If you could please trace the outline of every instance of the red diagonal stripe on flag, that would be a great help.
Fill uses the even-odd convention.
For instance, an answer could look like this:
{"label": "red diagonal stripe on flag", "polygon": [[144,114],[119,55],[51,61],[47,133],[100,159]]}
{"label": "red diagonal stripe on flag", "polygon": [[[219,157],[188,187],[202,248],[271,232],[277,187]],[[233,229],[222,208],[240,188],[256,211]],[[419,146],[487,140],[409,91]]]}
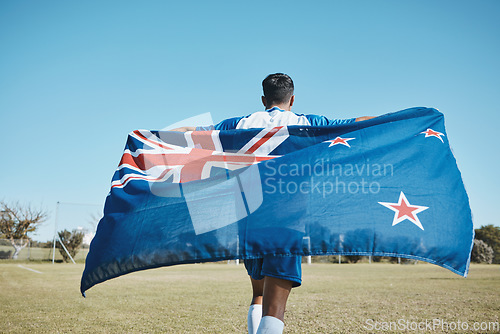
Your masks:
{"label": "red diagonal stripe on flag", "polygon": [[245,154],[249,154],[253,153],[261,146],[266,142],[276,133],[282,128],[282,126],[280,127],[276,127],[272,129],[267,133],[260,139],[249,149],[245,152]]}
{"label": "red diagonal stripe on flag", "polygon": [[133,131],[133,133],[139,137],[147,142],[152,144],[153,145],[158,146],[162,148],[171,150],[172,148],[161,144],[161,143],[156,142],[151,140],[146,137],[140,132],[137,130]]}

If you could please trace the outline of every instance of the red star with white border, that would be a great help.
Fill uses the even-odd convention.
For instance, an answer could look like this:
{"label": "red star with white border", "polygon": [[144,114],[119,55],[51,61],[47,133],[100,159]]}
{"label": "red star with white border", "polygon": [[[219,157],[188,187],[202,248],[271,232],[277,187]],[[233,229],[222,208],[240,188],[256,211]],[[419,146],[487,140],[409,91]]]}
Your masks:
{"label": "red star with white border", "polygon": [[417,214],[429,208],[428,207],[415,205],[411,205],[402,191],[401,191],[398,203],[377,202],[380,204],[394,211],[395,213],[393,221],[392,226],[394,226],[401,222],[405,220],[409,220],[418,227],[423,230],[424,229],[420,221],[417,216]]}
{"label": "red star with white border", "polygon": [[426,135],[425,138],[430,137],[435,137],[439,139],[444,143],[443,139],[440,137],[445,135],[444,134],[433,130],[429,128],[425,131],[420,133]]}
{"label": "red star with white border", "polygon": [[356,138],[346,138],[336,137],[336,138],[332,140],[328,140],[325,142],[330,142],[329,148],[330,147],[336,145],[340,145],[338,144],[344,145],[348,147],[350,147],[350,145],[348,143],[349,140],[352,140]]}

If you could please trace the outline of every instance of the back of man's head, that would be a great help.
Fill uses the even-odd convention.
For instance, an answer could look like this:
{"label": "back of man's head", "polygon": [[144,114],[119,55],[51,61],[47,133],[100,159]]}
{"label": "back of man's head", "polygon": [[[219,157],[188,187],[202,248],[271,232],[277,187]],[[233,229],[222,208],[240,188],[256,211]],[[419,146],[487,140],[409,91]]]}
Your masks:
{"label": "back of man's head", "polygon": [[262,82],[264,96],[267,102],[267,105],[280,104],[287,103],[293,95],[294,91],[294,85],[292,79],[288,75],[281,73],[277,73],[268,75]]}

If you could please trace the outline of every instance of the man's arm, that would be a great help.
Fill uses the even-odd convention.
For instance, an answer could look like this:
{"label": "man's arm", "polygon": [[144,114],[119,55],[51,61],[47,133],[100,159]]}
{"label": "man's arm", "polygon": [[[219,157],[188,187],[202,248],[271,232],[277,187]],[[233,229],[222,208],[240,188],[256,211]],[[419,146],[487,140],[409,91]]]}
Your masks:
{"label": "man's arm", "polygon": [[236,129],[238,122],[244,117],[236,117],[232,118],[226,119],[217,124],[213,125],[203,126],[199,126],[195,127],[191,126],[180,127],[169,131],[173,131],[185,132],[190,131],[200,131],[223,130],[231,130]]}
{"label": "man's arm", "polygon": [[174,129],[168,130],[171,131],[176,131],[183,132],[192,131],[196,131],[196,127],[188,126],[184,127],[182,127]]}
{"label": "man's arm", "polygon": [[[190,131],[196,131],[196,127],[190,126],[184,126],[186,127],[182,127],[174,129],[168,130],[171,131],[185,132]],[[375,116],[363,116],[355,119],[355,122],[358,122],[367,120],[377,117]],[[232,120],[231,118],[230,120]]]}
{"label": "man's arm", "polygon": [[367,120],[377,117],[375,116],[361,116],[363,117],[359,117],[355,119],[355,122],[358,122]]}

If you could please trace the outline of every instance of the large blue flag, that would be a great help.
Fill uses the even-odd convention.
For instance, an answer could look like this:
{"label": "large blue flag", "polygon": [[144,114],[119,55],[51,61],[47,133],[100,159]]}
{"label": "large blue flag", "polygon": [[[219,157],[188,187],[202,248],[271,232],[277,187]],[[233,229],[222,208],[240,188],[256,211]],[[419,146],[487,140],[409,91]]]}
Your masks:
{"label": "large blue flag", "polygon": [[104,214],[91,245],[81,283],[81,293],[98,283],[134,271],[178,264],[224,260],[257,258],[267,254],[284,255],[366,255],[404,257],[434,263],[463,276],[467,275],[474,235],[468,198],[445,132],[443,115],[433,108],[412,108],[366,121],[337,126],[320,127],[296,126],[244,130],[179,132],[138,130],[129,134],[121,162],[113,177],[110,192],[106,200]]}

